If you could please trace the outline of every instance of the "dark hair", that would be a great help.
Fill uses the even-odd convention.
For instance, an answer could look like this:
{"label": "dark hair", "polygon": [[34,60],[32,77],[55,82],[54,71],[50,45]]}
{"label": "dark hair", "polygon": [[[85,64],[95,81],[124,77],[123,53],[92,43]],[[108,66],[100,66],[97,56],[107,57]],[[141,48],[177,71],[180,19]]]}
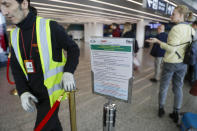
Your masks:
{"label": "dark hair", "polygon": [[193,25],[197,25],[197,20],[192,23]]}
{"label": "dark hair", "polygon": [[[30,4],[30,0],[27,0],[28,4],[28,8],[30,9],[31,8]],[[15,0],[20,4],[25,0]]]}
{"label": "dark hair", "polygon": [[116,26],[116,28],[120,26],[116,23],[112,23],[113,26]]}
{"label": "dark hair", "polygon": [[[27,0],[28,4],[29,11],[33,12],[36,16],[37,14],[37,9],[31,6],[30,4],[30,0]],[[20,4],[25,0],[15,0]]]}

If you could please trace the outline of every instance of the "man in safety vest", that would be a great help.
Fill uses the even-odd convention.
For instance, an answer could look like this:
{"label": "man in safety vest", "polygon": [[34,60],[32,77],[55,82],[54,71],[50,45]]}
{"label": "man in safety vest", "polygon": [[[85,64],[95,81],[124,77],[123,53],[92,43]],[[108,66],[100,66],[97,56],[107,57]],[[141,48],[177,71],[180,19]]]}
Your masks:
{"label": "man in safety vest", "polygon": [[[35,10],[30,4],[30,0],[1,0],[1,9],[2,13],[6,18],[7,20],[16,25],[16,28],[12,30],[10,34],[11,46],[11,65],[12,71],[16,85],[16,88],[20,97],[23,109],[28,112],[34,112],[34,102],[37,109],[37,116],[36,120],[35,127],[39,124],[51,108],[60,95],[65,91],[70,91],[75,90],[75,83],[74,79],[73,74],[78,64],[79,53],[79,49],[76,43],[70,39],[70,38],[66,33],[63,27],[56,22],[51,20],[42,18],[37,16],[37,12]],[[56,110],[51,118],[42,130],[46,131],[63,131],[58,117],[58,110]],[[63,48],[67,53],[67,61],[63,52]]]}

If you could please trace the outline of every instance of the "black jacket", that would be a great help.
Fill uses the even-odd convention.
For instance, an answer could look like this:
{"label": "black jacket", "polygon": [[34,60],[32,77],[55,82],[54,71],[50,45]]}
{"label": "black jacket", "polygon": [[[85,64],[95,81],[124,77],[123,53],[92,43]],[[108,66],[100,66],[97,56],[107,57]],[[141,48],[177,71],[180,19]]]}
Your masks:
{"label": "black jacket", "polygon": [[[33,48],[32,46],[32,58],[34,62],[36,73],[32,74],[28,74],[29,80],[30,81],[27,81],[23,72],[18,62],[14,52],[13,48],[11,48],[11,67],[14,78],[16,84],[16,88],[19,94],[19,96],[23,93],[27,91],[28,91],[35,95],[36,97],[41,98],[48,98],[48,94],[45,86],[44,85],[44,79],[41,65],[40,56],[38,51],[38,47],[34,46]],[[67,60],[66,64],[64,68],[64,72],[69,72],[74,73],[79,61],[79,49],[76,43],[69,37],[65,31],[65,29],[56,22],[51,20],[50,24],[51,34],[52,46],[53,60],[58,62],[62,60],[61,54],[63,49],[68,52],[67,53]],[[31,11],[28,15],[21,23],[20,23],[16,25],[21,29],[24,41],[25,48],[27,57],[28,60],[30,56],[31,41],[32,39],[32,33],[33,25],[36,21],[36,17]],[[21,38],[21,33],[19,33],[20,37],[19,38],[19,43],[21,55],[23,60],[27,59],[25,57],[24,50]],[[33,29],[35,29],[34,34],[33,44],[37,45],[36,32],[36,28]]]}
{"label": "black jacket", "polygon": [[131,29],[130,31],[126,32],[122,35],[122,37],[127,38],[134,38],[135,39],[134,48],[133,46],[134,53],[137,53],[139,49],[138,43],[134,34]]}
{"label": "black jacket", "polygon": [[[159,44],[155,43],[153,46],[150,54],[155,57],[164,57],[165,51],[164,49],[161,49]],[[160,40],[161,41],[166,43],[167,41],[167,39],[168,35],[164,32],[161,33],[156,35],[156,38]]]}

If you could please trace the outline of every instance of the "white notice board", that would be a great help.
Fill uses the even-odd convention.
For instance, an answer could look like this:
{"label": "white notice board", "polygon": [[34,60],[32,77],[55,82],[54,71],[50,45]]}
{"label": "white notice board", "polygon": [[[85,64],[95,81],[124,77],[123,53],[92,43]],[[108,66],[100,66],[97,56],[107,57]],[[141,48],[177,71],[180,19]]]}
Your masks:
{"label": "white notice board", "polygon": [[92,78],[93,92],[94,93],[111,97],[119,99],[128,102],[130,102],[131,96],[131,91],[133,76],[133,44],[134,40],[130,38],[114,38],[92,37],[90,41],[91,61]]}

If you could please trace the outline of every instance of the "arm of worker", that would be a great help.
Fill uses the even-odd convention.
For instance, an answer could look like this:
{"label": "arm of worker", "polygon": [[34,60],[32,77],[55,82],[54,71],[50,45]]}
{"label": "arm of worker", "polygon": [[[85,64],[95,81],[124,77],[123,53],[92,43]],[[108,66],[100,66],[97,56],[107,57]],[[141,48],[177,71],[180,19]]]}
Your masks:
{"label": "arm of worker", "polygon": [[[63,58],[58,58],[58,56],[56,54],[60,53],[59,56],[61,56],[61,50],[64,49],[66,52],[67,50],[67,60],[66,64],[64,68],[64,73],[62,79],[62,84],[64,87],[65,91],[71,91],[76,89],[75,84],[74,76],[73,75],[79,62],[79,57],[80,53],[78,45],[69,37],[65,31],[65,29],[56,22],[55,21],[51,21],[50,23],[52,35],[51,33],[52,41],[53,44],[52,47],[54,53],[53,58],[56,61],[58,61],[62,59]],[[54,44],[55,43],[57,44]]]}
{"label": "arm of worker", "polygon": [[35,109],[35,104],[34,106],[33,102],[38,102],[37,98],[29,92],[29,87],[25,76],[19,64],[14,52],[13,48],[11,48],[11,67],[13,76],[15,81],[16,87],[18,94],[19,95],[21,100],[21,104],[24,110],[28,112],[33,112]]}
{"label": "arm of worker", "polygon": [[170,32],[168,36],[168,42],[166,43],[161,41],[156,38],[151,38],[145,41],[151,43],[156,43],[160,45],[160,47],[168,52],[176,52],[178,48],[174,45],[178,45],[178,43],[181,44],[180,41],[180,39],[181,37],[179,32],[181,31],[179,29],[181,28],[172,28],[172,30]]}
{"label": "arm of worker", "polygon": [[28,84],[25,76],[19,64],[14,52],[13,48],[11,48],[11,53],[10,64],[11,68],[15,83],[17,91],[19,96],[25,92],[28,92],[29,90]]}

